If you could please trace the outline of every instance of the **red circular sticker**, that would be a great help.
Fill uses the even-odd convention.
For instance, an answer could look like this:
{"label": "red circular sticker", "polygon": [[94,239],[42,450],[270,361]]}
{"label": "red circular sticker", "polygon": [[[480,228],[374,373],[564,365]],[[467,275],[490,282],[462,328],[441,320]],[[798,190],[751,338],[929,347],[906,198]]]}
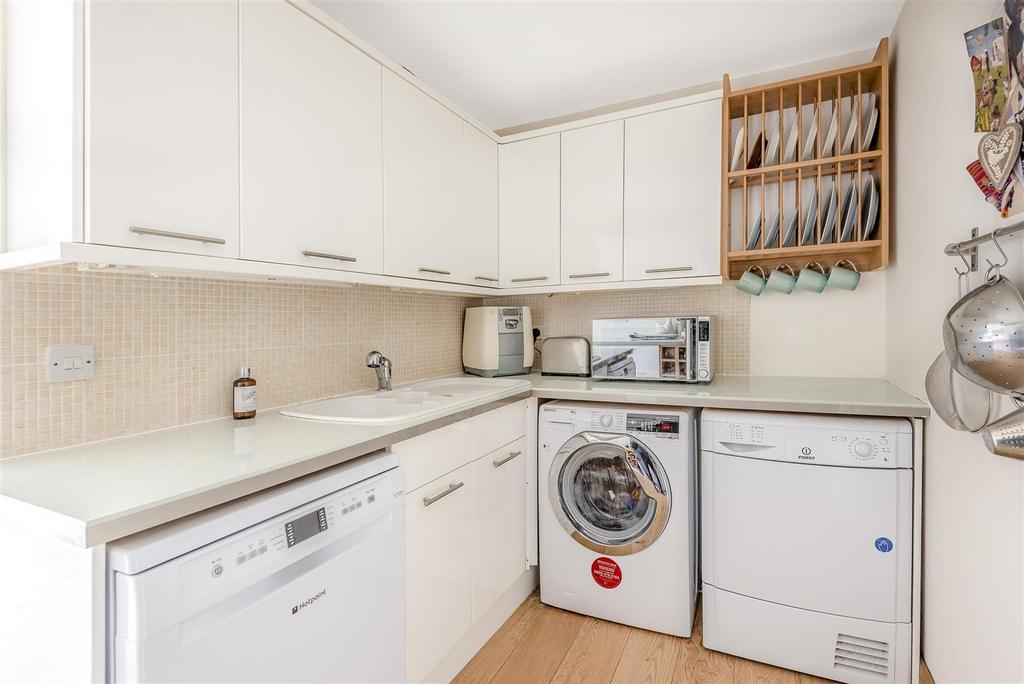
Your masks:
{"label": "red circular sticker", "polygon": [[607,557],[598,557],[592,564],[591,569],[593,578],[596,583],[603,588],[612,589],[618,586],[622,580],[622,576],[621,569],[615,561]]}

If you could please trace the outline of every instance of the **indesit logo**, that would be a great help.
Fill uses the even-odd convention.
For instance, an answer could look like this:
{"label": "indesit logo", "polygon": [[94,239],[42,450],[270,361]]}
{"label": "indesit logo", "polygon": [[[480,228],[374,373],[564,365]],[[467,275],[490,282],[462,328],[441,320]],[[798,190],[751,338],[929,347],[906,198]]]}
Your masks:
{"label": "indesit logo", "polygon": [[294,615],[303,609],[310,606],[328,593],[326,589],[322,589],[322,590],[298,604],[292,607],[291,614]]}

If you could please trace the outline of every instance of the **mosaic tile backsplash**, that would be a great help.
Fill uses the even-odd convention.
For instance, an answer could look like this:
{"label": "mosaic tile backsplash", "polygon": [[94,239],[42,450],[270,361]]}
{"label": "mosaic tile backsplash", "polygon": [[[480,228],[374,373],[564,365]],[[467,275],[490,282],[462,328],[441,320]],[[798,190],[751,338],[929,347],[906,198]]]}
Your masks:
{"label": "mosaic tile backsplash", "polygon": [[[377,386],[374,373],[363,364],[367,352],[376,348],[394,361],[394,381],[400,383],[461,372],[461,334],[464,308],[478,299],[399,292],[376,286],[345,287],[295,283],[251,282],[77,271],[73,265],[29,271],[0,273],[0,457],[20,454],[174,426],[231,415],[231,384],[242,366],[250,366],[256,379],[260,409]],[[91,380],[48,383],[43,360],[46,346],[58,344],[94,344],[97,375]]]}
{"label": "mosaic tile backsplash", "polygon": [[[680,314],[716,315],[716,330],[714,337],[715,368],[718,373],[741,374],[750,373],[750,297],[730,285],[715,285],[629,291],[612,291],[496,298],[485,300],[485,305],[530,306],[534,327],[540,328],[543,337],[566,336],[591,337],[591,321],[596,318],[615,318]],[[540,369],[538,357],[534,367]]]}
{"label": "mosaic tile backsplash", "polygon": [[[242,366],[251,366],[257,384],[259,409],[375,387],[375,374],[364,366],[366,352],[376,348],[393,360],[395,383],[461,373],[461,337],[464,308],[482,304],[480,299],[401,292],[382,287],[236,281],[109,272],[80,272],[72,265],[0,274],[0,458],[191,423],[231,415],[231,384]],[[591,318],[674,313],[702,313],[718,315],[717,369],[724,374],[749,372],[749,298],[728,285],[655,290],[506,297],[484,300],[484,304],[529,305],[544,335],[589,335]],[[91,380],[47,383],[43,360],[47,345],[94,344],[97,376]]]}

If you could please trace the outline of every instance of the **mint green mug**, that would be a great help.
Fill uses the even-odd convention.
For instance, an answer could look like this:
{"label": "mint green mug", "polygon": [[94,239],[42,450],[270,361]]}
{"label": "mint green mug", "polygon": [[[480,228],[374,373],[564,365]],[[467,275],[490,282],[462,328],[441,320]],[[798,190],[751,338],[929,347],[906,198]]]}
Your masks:
{"label": "mint green mug", "polygon": [[[763,269],[755,265],[747,269],[738,280],[737,285],[738,289],[753,296],[757,296],[761,295],[765,288],[767,283]],[[753,273],[755,269],[761,274]]]}
{"label": "mint green mug", "polygon": [[[767,289],[786,294],[790,294],[796,285],[797,277],[792,268],[787,264],[779,264],[772,272],[769,276],[767,282]],[[786,270],[790,271],[787,274]]]}
{"label": "mint green mug", "polygon": [[[820,293],[824,291],[828,280],[824,267],[818,262],[810,262],[800,271],[795,284],[796,287],[803,290],[816,293]],[[818,267],[816,271],[814,267]]]}
{"label": "mint green mug", "polygon": [[[854,262],[848,259],[840,259],[830,270],[827,283],[829,288],[849,291],[853,291],[858,287],[861,275]],[[849,264],[850,268],[845,268],[840,265],[844,263]]]}

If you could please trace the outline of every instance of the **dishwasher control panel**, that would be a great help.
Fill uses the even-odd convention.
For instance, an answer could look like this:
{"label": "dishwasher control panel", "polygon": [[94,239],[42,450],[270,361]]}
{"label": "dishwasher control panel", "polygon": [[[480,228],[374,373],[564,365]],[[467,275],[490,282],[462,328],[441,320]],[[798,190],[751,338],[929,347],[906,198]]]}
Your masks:
{"label": "dishwasher control panel", "polygon": [[379,507],[390,504],[390,496],[384,496],[386,482],[374,479],[309,503],[258,525],[251,531],[244,531],[194,552],[198,556],[182,567],[184,586],[201,592],[208,583],[230,581],[267,571],[272,566],[283,565],[325,546],[367,518],[377,516]]}

